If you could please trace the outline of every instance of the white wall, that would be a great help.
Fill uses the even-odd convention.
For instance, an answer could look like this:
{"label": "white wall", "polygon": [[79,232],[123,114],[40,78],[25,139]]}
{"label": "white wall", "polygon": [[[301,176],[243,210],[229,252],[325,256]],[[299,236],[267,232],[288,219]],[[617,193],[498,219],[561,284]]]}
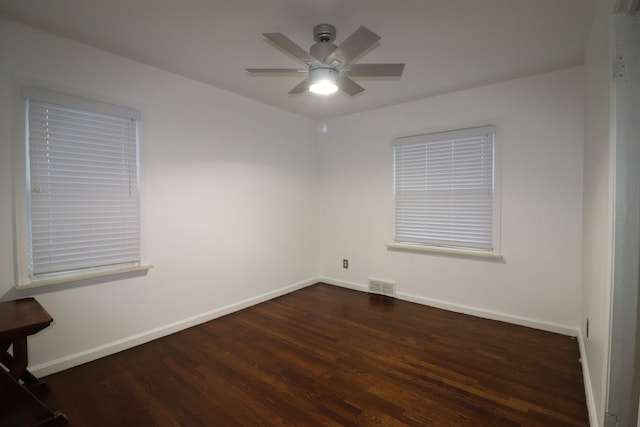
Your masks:
{"label": "white wall", "polygon": [[[583,67],[576,67],[555,72],[491,85],[331,120],[326,123],[327,131],[319,139],[320,175],[320,244],[319,251],[321,276],[333,283],[356,287],[367,284],[368,276],[397,281],[397,290],[403,297],[441,305],[563,332],[576,331],[579,325],[580,311],[583,138]],[[504,263],[445,255],[391,251],[384,246],[392,241],[392,139],[395,137],[496,123],[501,192],[501,243]],[[342,269],[342,258],[350,259],[349,269]]]}
{"label": "white wall", "polygon": [[[147,339],[277,293],[313,282],[318,273],[315,252],[317,183],[314,121],[93,48],[0,19],[0,299],[10,299],[34,294],[55,319],[54,325],[31,339],[30,363],[42,374]],[[141,109],[141,202],[144,259],[155,266],[147,275],[53,287],[30,292],[14,290],[12,174],[12,145],[20,151],[22,136],[20,88],[23,83],[80,95]]]}
{"label": "white wall", "polygon": [[582,264],[583,280],[581,311],[581,325],[586,336],[585,323],[589,317],[589,337],[584,339],[587,368],[586,372],[591,385],[594,414],[593,425],[603,425],[605,408],[610,321],[611,288],[612,241],[613,237],[612,216],[613,139],[610,135],[614,128],[611,124],[610,96],[612,92],[613,28],[612,22],[615,0],[597,0],[588,44],[585,68],[585,125]]}

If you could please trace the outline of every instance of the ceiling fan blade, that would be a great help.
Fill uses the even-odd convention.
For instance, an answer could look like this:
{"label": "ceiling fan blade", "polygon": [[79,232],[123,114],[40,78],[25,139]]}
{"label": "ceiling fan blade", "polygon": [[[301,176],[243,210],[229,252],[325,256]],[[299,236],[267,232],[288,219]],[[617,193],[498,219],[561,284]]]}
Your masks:
{"label": "ceiling fan blade", "polygon": [[308,79],[305,79],[301,82],[291,90],[290,89],[289,94],[298,94],[303,93],[308,90],[308,83],[309,83]]}
{"label": "ceiling fan blade", "polygon": [[308,65],[320,65],[320,62],[306,51],[281,33],[264,33],[263,36],[273,43],[277,47],[294,58]]}
{"label": "ceiling fan blade", "polygon": [[342,67],[352,62],[376,44],[380,38],[380,36],[363,26],[361,26],[345,40],[331,53],[327,56],[323,62],[330,65],[333,61],[338,61]]}
{"label": "ceiling fan blade", "polygon": [[279,75],[290,76],[288,75],[296,76],[302,73],[306,73],[309,71],[305,69],[285,68],[244,68],[248,73],[254,75]]}
{"label": "ceiling fan blade", "polygon": [[402,75],[405,65],[400,63],[394,64],[354,64],[348,67],[350,68],[349,75],[353,77],[399,77]]}
{"label": "ceiling fan blade", "polygon": [[340,89],[349,95],[353,96],[364,91],[364,88],[348,77],[343,74],[340,79],[339,84]]}

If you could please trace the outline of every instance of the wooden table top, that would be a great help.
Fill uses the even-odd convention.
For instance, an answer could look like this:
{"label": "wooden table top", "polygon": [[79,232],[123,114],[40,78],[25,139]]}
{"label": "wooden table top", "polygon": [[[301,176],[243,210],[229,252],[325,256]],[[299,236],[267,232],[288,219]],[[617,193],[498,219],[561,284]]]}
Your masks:
{"label": "wooden table top", "polygon": [[35,299],[30,297],[10,301],[0,302],[0,342],[6,342],[13,341],[14,339],[31,335],[45,328],[52,323],[53,319],[49,314]]}

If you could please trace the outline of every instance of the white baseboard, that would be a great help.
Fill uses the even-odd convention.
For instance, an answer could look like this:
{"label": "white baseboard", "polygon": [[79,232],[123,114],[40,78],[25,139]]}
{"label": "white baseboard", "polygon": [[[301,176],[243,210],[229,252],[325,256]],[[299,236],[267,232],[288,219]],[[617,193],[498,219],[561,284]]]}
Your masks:
{"label": "white baseboard", "polygon": [[589,372],[589,367],[586,350],[584,342],[584,337],[581,330],[578,335],[578,341],[583,375],[583,379],[585,387],[587,405],[590,424],[591,427],[600,427],[600,423],[597,416],[595,401],[592,385]]}
{"label": "white baseboard", "polygon": [[321,281],[318,277],[309,279],[256,296],[222,307],[209,311],[147,331],[80,352],[57,359],[32,366],[28,369],[37,377],[42,377],[125,350],[197,325],[232,313],[269,300],[306,287]]}
{"label": "white baseboard", "polygon": [[368,292],[368,285],[360,284],[358,283],[341,280],[325,277],[320,277],[319,281],[323,283],[327,283],[328,284],[345,288],[363,292]]}
{"label": "white baseboard", "polygon": [[[428,306],[489,319],[501,321],[514,324],[566,335],[571,336],[577,336],[579,332],[575,327],[567,325],[535,319],[483,309],[450,302],[425,297],[401,292],[396,292],[396,298]],[[368,285],[351,282],[321,276],[320,281],[333,285],[360,291],[368,292]]]}

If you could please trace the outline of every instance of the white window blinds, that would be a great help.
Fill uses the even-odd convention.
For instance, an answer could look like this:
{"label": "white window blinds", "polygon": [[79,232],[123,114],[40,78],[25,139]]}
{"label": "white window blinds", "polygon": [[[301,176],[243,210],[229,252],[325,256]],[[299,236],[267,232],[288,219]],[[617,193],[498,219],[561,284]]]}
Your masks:
{"label": "white window blinds", "polygon": [[[25,91],[27,114],[29,233],[29,265],[32,276],[136,263],[140,260],[137,131],[139,113],[134,110],[88,100],[36,91]],[[61,105],[50,100],[67,104]]]}
{"label": "white window blinds", "polygon": [[394,144],[395,242],[400,243],[488,251],[493,251],[493,222],[494,152],[495,126],[485,127],[395,139]]}

